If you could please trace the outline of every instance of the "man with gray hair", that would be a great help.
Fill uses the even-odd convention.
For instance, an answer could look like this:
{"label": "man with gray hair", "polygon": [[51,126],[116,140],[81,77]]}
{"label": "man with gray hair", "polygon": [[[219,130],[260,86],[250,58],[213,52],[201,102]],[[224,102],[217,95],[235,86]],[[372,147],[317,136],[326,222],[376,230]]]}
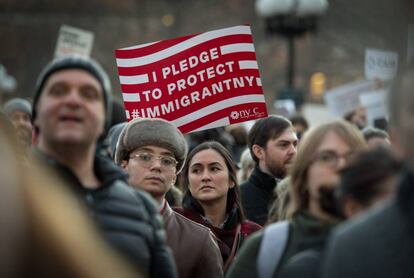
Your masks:
{"label": "man with gray hair", "polygon": [[172,249],[177,266],[179,277],[183,278],[200,277],[223,277],[221,255],[217,244],[208,228],[196,223],[173,211],[165,199],[166,192],[175,184],[177,175],[182,169],[188,150],[187,144],[183,135],[177,128],[166,120],[156,119],[136,119],[128,123],[122,131],[119,138],[115,154],[115,160],[129,175],[129,185],[141,189],[151,194],[158,203],[160,212],[164,218],[167,236],[167,243]]}
{"label": "man with gray hair", "polygon": [[414,250],[414,145],[412,141],[414,137],[414,115],[413,111],[414,95],[414,63],[411,63],[394,82],[390,94],[390,112],[391,128],[395,130],[393,145],[404,159],[407,167],[402,171],[399,185],[395,198],[382,207],[345,224],[337,229],[332,236],[325,255],[326,260],[322,272],[322,277],[327,278],[335,277],[340,278],[351,277],[356,278],[374,277],[378,278],[393,277],[414,277],[414,268],[412,262]]}

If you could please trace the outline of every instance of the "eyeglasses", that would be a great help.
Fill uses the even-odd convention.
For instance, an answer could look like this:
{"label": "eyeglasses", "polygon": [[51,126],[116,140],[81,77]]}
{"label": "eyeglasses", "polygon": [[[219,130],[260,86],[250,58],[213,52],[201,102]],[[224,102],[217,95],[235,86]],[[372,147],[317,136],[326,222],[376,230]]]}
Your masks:
{"label": "eyeglasses", "polygon": [[326,151],[322,151],[316,154],[313,161],[318,161],[331,167],[338,167],[339,162],[340,158],[342,158],[346,161],[349,161],[350,157],[354,154],[350,152],[343,155],[341,155],[335,152],[336,151],[326,150]]}
{"label": "eyeglasses", "polygon": [[159,160],[160,162],[161,168],[167,170],[171,170],[176,167],[178,162],[172,157],[168,156],[156,156],[150,153],[144,152],[140,152],[142,153],[137,153],[131,156],[130,155],[130,159],[134,159],[139,162],[140,165],[147,168],[152,166],[154,164],[155,160]]}

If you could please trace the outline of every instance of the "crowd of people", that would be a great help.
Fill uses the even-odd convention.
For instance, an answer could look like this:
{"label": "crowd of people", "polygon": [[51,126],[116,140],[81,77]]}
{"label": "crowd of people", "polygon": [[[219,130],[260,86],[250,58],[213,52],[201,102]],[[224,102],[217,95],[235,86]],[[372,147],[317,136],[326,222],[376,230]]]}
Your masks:
{"label": "crowd of people", "polygon": [[414,68],[412,64],[401,70],[390,91],[390,120],[387,130],[368,127],[360,111],[311,127],[303,116],[296,115],[290,119],[275,115],[257,120],[248,131],[242,124],[183,135],[171,122],[157,118],[140,118],[127,122],[121,104],[113,99],[109,78],[99,63],[90,58],[67,56],[52,61],[40,72],[31,101],[15,97],[3,104],[0,116],[1,192],[0,277],[261,277],[414,277],[414,269],[409,262],[414,252],[414,160],[414,149],[411,140],[414,130],[412,107],[413,100]]}

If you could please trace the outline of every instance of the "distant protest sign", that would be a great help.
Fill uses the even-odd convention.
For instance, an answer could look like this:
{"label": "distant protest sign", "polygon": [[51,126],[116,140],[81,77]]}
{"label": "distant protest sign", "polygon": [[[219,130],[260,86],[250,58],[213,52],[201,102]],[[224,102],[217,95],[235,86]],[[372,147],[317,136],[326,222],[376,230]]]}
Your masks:
{"label": "distant protest sign", "polygon": [[251,120],[266,117],[267,113],[250,26],[242,25],[173,39],[160,41],[116,50],[115,52],[122,92],[128,120],[140,117],[145,118],[162,118],[171,122],[184,133],[222,126]]}
{"label": "distant protest sign", "polygon": [[397,71],[398,65],[398,53],[394,52],[375,49],[366,49],[365,54],[365,75],[368,80],[378,79],[386,81],[392,79],[395,75]]}
{"label": "distant protest sign", "polygon": [[58,58],[69,55],[78,55],[84,57],[89,57],[93,46],[94,35],[92,32],[88,31],[65,25],[62,25],[60,29],[55,51],[54,57]]}
{"label": "distant protest sign", "polygon": [[367,92],[371,92],[375,90],[375,85],[373,81],[363,80],[343,85],[339,87],[334,88],[326,92],[324,96],[326,105],[331,114],[338,117],[342,117],[355,109],[362,104],[360,102],[359,96]]}
{"label": "distant protest sign", "polygon": [[388,118],[387,103],[387,97],[388,91],[384,89],[376,91],[367,92],[359,96],[360,104],[365,107],[367,116],[367,122],[368,126],[373,126],[376,119]]}

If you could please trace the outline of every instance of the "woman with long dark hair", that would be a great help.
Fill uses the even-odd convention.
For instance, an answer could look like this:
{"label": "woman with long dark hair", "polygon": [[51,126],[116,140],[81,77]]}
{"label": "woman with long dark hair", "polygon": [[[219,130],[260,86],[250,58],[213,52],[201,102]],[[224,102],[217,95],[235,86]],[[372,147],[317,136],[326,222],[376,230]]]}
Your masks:
{"label": "woman with long dark hair", "polygon": [[211,141],[205,142],[195,147],[189,154],[183,170],[182,179],[182,186],[184,187],[183,208],[178,210],[182,214],[190,219],[210,228],[216,236],[218,241],[224,264],[224,272],[228,268],[243,241],[247,236],[261,228],[258,224],[249,221],[245,218],[241,204],[240,195],[235,166],[228,151],[218,142]]}

